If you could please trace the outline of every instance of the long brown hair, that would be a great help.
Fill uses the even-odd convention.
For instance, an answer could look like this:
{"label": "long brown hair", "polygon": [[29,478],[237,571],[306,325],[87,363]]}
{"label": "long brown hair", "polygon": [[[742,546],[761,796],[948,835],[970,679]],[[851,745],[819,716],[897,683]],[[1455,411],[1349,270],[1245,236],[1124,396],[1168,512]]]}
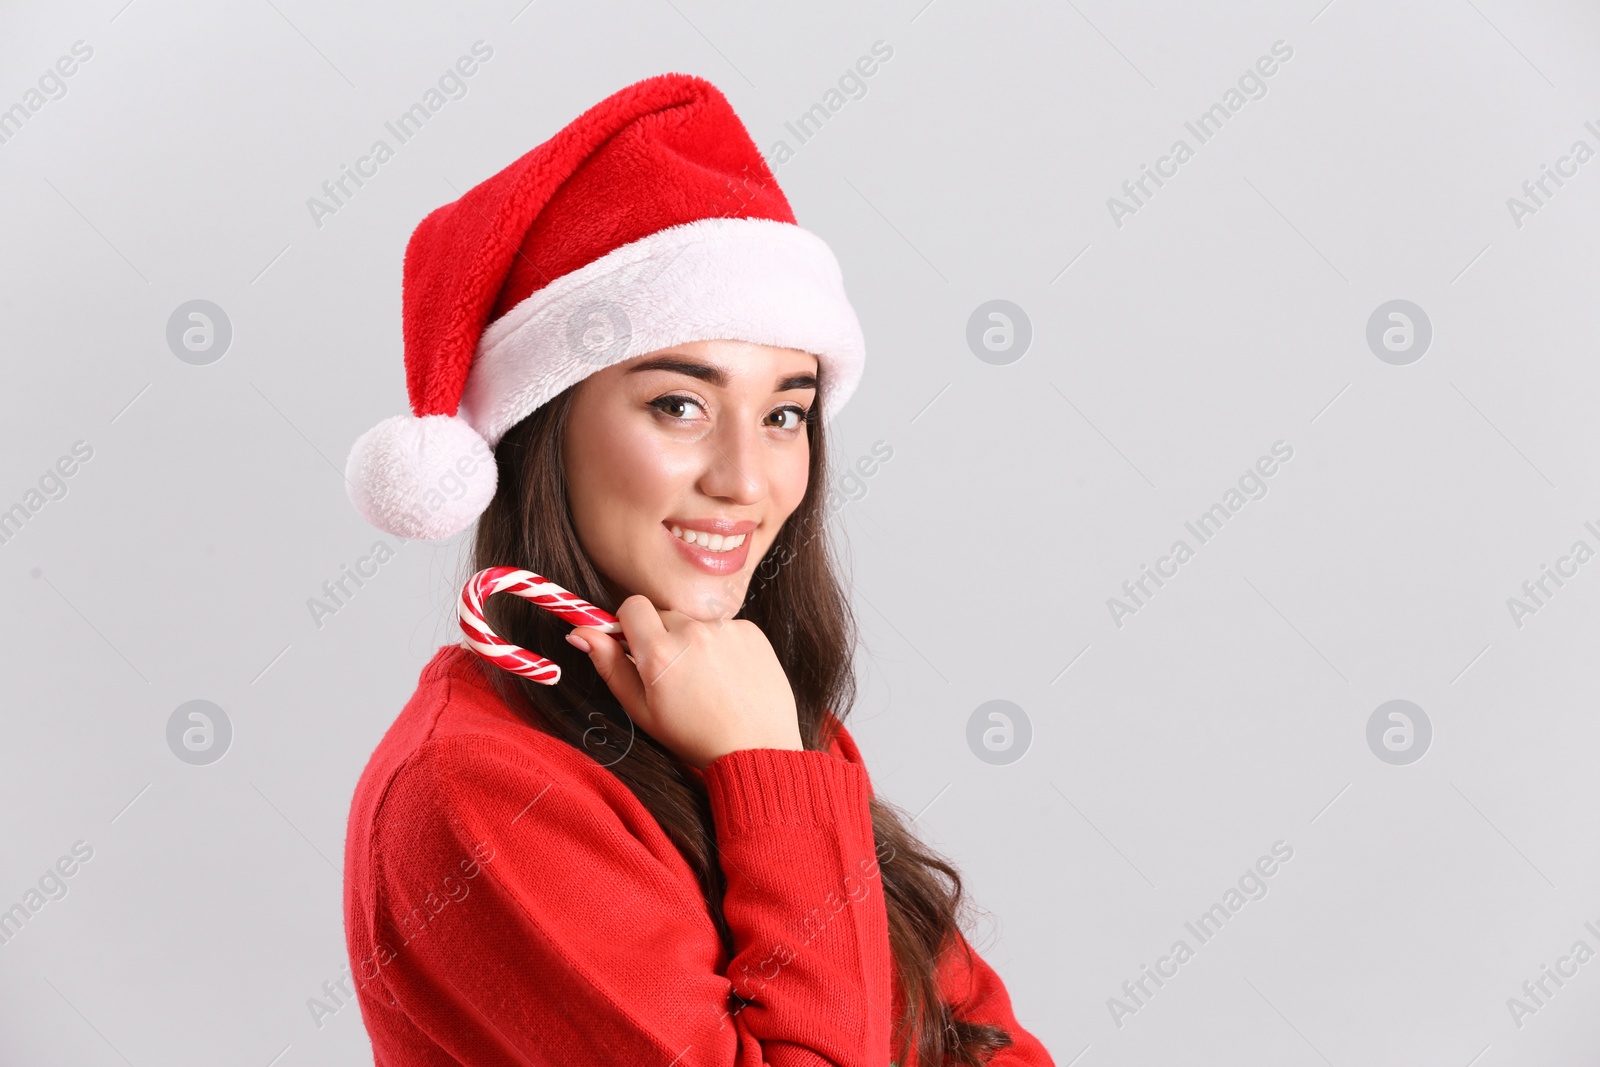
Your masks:
{"label": "long brown hair", "polygon": [[[587,658],[562,640],[569,626],[519,598],[502,596],[487,602],[485,615],[496,632],[561,664],[561,684],[545,687],[482,662],[483,670],[508,704],[532,725],[588,753],[618,777],[657,820],[695,872],[728,956],[735,951],[721,905],[724,885],[705,786],[679,759],[642,731],[636,731]],[[857,634],[848,601],[835,574],[824,511],[828,467],[821,419],[807,420],[810,456],[808,489],[752,580],[738,616],[755,622],[769,639],[794,691],[805,749],[826,750],[831,712],[840,722],[848,716],[856,693],[852,658]],[[874,796],[871,814],[887,911],[894,968],[907,1010],[894,1026],[898,1063],[914,1044],[919,1065],[980,1065],[1012,1039],[1002,1027],[957,1020],[937,987],[937,963],[942,951],[954,950],[956,926],[967,906],[957,868],[916,840],[900,810]],[[497,493],[478,524],[472,569],[509,565],[534,570],[607,610],[616,610],[602,579],[580,544],[567,506],[562,441],[574,385],[510,429],[494,450],[499,478]]]}

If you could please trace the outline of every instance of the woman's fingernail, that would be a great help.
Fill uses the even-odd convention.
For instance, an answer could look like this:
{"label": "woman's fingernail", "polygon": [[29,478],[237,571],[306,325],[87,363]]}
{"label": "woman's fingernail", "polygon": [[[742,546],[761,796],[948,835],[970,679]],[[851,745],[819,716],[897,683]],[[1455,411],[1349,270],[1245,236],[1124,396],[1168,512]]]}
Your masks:
{"label": "woman's fingernail", "polygon": [[588,642],[574,633],[570,633],[565,637],[569,643],[586,654],[592,651]]}

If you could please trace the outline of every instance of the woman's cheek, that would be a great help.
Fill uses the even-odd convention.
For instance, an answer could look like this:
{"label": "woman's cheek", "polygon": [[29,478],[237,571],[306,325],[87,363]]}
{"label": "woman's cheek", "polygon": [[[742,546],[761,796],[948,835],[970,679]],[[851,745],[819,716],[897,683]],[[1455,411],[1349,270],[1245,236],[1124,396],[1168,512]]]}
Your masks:
{"label": "woman's cheek", "polygon": [[665,443],[640,432],[612,439],[608,451],[608,464],[602,481],[608,494],[630,508],[642,511],[661,511],[666,503],[675,496],[677,485],[692,468],[687,457],[675,455]]}
{"label": "woman's cheek", "polygon": [[786,455],[782,464],[771,483],[776,503],[781,507],[785,518],[799,506],[804,497],[809,482],[809,452],[804,446],[793,450],[794,455]]}

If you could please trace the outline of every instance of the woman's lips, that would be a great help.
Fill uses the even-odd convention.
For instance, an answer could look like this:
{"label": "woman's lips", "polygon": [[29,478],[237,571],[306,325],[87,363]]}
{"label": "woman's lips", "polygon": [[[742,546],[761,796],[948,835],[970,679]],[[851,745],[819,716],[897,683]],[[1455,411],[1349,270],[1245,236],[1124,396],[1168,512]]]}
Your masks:
{"label": "woman's lips", "polygon": [[[730,523],[720,520],[673,523],[669,520],[662,524],[663,533],[674,545],[682,559],[706,573],[716,575],[727,575],[739,572],[744,566],[749,554],[755,522]],[[743,542],[733,550],[715,551],[697,544],[689,544],[671,530],[674,525],[684,529],[702,530],[706,527],[727,528],[729,535],[743,533]],[[720,528],[705,532],[722,532]]]}

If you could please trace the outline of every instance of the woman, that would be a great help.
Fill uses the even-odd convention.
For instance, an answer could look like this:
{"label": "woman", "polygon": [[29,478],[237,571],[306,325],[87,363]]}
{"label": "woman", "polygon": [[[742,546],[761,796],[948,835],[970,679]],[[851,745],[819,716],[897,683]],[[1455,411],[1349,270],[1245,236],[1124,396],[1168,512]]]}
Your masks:
{"label": "woman", "polygon": [[722,94],[701,79],[664,74],[614,94],[515,164],[423,220],[405,262],[405,362],[414,415],[388,420],[358,439],[346,471],[353,502],[373,523],[402,537],[445,538],[477,522],[473,569],[507,564],[536,571],[619,616],[623,640],[586,626],[573,630],[519,598],[491,599],[485,612],[497,633],[560,664],[560,683],[546,687],[499,669],[459,644],[440,649],[364,770],[352,805],[346,851],[345,915],[353,978],[378,1064],[1030,1065],[1053,1062],[1014,1018],[1005,988],[958,930],[963,903],[957,871],[918,843],[897,811],[874,797],[860,754],[841,722],[851,706],[853,626],[823,538],[824,425],[859,381],[864,346],[830,251],[803,229]]}

